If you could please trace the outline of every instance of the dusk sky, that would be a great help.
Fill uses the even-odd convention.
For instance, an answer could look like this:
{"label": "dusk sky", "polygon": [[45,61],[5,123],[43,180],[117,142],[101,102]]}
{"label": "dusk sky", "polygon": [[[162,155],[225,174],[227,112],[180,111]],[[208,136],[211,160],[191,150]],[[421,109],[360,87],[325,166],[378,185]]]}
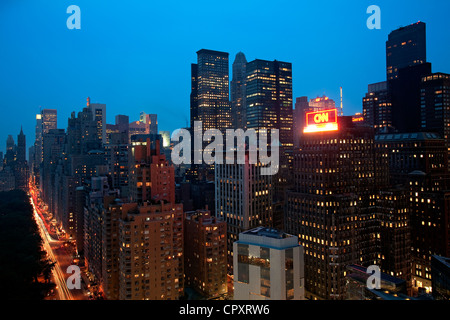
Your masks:
{"label": "dusk sky", "polygon": [[[362,100],[368,84],[385,80],[385,41],[392,30],[420,21],[427,23],[427,56],[434,72],[450,73],[450,1],[443,0],[389,1],[380,0],[362,1],[304,1],[300,0],[280,1],[252,0],[214,1],[90,1],[83,0],[50,1],[0,0],[0,101],[2,113],[0,119],[0,151],[5,151],[7,135],[12,134],[16,142],[22,124],[27,138],[27,145],[34,143],[35,117],[41,108],[56,108],[58,112],[58,127],[67,129],[67,119],[72,111],[80,112],[89,96],[93,102],[106,103],[108,123],[114,123],[114,115],[127,114],[131,120],[138,120],[140,111],[158,114],[159,129],[172,131],[186,126],[189,120],[190,64],[196,62],[196,52],[202,48],[230,52],[230,80],[231,66],[237,52],[243,51],[248,61],[258,59],[287,61],[293,64],[293,97],[306,96],[313,98],[325,94],[339,103],[339,86],[344,88],[344,114],[362,112]],[[365,26],[369,16],[366,12],[368,5],[378,5],[381,9],[381,30],[370,30]],[[65,22],[70,15],[65,11],[70,4],[81,8],[81,30],[69,30]]]}

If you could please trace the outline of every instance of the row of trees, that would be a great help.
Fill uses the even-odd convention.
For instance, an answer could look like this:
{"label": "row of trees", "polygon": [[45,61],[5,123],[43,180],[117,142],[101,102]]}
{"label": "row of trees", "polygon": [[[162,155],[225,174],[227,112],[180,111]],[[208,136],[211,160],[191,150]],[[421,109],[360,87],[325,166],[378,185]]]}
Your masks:
{"label": "row of trees", "polygon": [[14,190],[7,192],[0,192],[0,288],[0,299],[13,300],[42,300],[54,286],[49,281],[52,269],[54,264],[46,258],[46,253],[42,248],[42,241],[37,224],[33,217],[33,208],[27,195],[23,190]]}

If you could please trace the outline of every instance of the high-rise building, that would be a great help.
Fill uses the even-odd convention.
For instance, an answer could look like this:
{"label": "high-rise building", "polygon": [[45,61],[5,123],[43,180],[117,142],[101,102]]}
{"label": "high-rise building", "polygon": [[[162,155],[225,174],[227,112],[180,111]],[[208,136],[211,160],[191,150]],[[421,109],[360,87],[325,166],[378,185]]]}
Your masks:
{"label": "high-rise building", "polygon": [[36,143],[35,141],[36,147],[36,156],[37,162],[36,164],[38,169],[43,160],[43,148],[42,143],[43,135],[49,132],[50,129],[57,129],[57,109],[43,109],[40,114],[36,114]]}
{"label": "high-rise building", "polygon": [[410,217],[411,211],[407,189],[401,185],[394,188],[382,190],[376,195],[376,214],[379,221],[379,229],[377,238],[379,233],[379,255],[378,260],[381,271],[391,276],[405,280],[408,290],[411,286],[411,269],[412,265],[411,254],[411,228]]}
{"label": "high-rise building", "polygon": [[55,214],[57,208],[56,204],[55,191],[59,186],[55,184],[55,177],[57,165],[60,157],[63,151],[66,134],[64,129],[50,129],[45,133],[43,134],[42,141],[42,148],[43,160],[40,167],[40,186],[42,198],[47,205],[51,213]]}
{"label": "high-rise building", "polygon": [[232,127],[231,106],[229,99],[229,53],[203,49],[197,52],[197,64],[192,65],[191,73],[191,129],[194,128],[194,121],[202,121],[203,131],[210,129],[217,129],[223,132],[227,129]]}
{"label": "high-rise building", "polygon": [[26,136],[24,135],[22,127],[21,126],[21,130],[18,136],[17,137],[17,150],[16,161],[23,164],[24,163],[26,162]]}
{"label": "high-rise building", "polygon": [[309,104],[308,99],[305,95],[301,97],[297,97],[296,99],[295,106],[293,113],[294,146],[296,148],[298,148],[300,144],[300,138],[303,132],[303,128],[306,126],[305,121],[306,117],[306,113],[309,112]]}
{"label": "high-rise building", "polygon": [[279,129],[280,155],[280,165],[281,169],[290,167],[292,161],[293,141],[294,137],[293,132],[293,108],[292,85],[292,67],[291,63],[279,61],[269,61],[256,59],[246,64],[246,127],[249,129],[254,129],[258,132],[262,129],[270,130],[271,129]]}
{"label": "high-rise building", "polygon": [[215,171],[215,199],[216,203],[215,208],[216,216],[226,221],[227,225],[227,237],[228,263],[229,273],[233,265],[233,252],[232,250],[234,241],[238,240],[238,235],[242,232],[260,226],[273,227],[273,206],[272,202],[273,198],[272,193],[273,184],[271,175],[262,175],[260,170],[264,167],[260,164],[250,164],[248,156],[246,154],[245,164],[216,164]]}
{"label": "high-rise building", "polygon": [[[431,257],[435,254],[445,256],[449,254],[450,245],[448,241],[450,227],[444,222],[449,220],[449,192],[448,153],[445,140],[435,133],[419,132],[415,133],[391,134],[381,134],[376,136],[377,146],[381,153],[386,153],[389,166],[390,185],[399,185],[406,190],[406,196],[409,203],[407,209],[409,213],[411,260],[412,268],[408,288],[412,287],[412,294],[416,295],[424,291],[430,291],[432,278],[431,271]],[[402,230],[402,225],[405,221],[401,218],[403,214],[397,210],[396,216],[400,219],[388,223],[386,234],[394,235]],[[398,197],[396,202],[392,204],[392,208],[402,209],[402,197]],[[388,244],[384,242],[385,249],[391,250],[395,248],[395,244]]]}
{"label": "high-rise building", "polygon": [[387,132],[392,129],[392,117],[391,113],[392,105],[387,82],[386,81],[378,83],[368,85],[368,91],[363,99],[363,118],[366,123],[374,128],[376,132]]}
{"label": "high-rise building", "polygon": [[448,223],[450,220],[450,180],[448,174],[440,175],[418,171],[414,171],[409,174],[409,196],[411,208],[411,244],[412,266],[412,282],[413,294],[419,294],[423,292],[430,293],[432,286],[432,269],[431,262],[433,254],[446,257],[450,256],[450,227]]}
{"label": "high-rise building", "polygon": [[427,61],[426,48],[426,24],[422,22],[418,22],[408,26],[397,29],[391,32],[386,43],[386,60],[387,80],[389,81],[397,78],[400,69],[411,66],[424,63]]}
{"label": "high-rise building", "polygon": [[131,148],[132,156],[130,165],[129,180],[129,190],[131,202],[144,203],[148,201],[153,202],[157,202],[164,200],[170,203],[175,203],[175,195],[174,170],[173,166],[169,166],[168,162],[161,150],[162,138],[158,135],[137,135],[133,137]]}
{"label": "high-rise building", "polygon": [[106,134],[106,106],[105,104],[97,103],[92,103],[90,102],[90,98],[88,96],[87,101],[87,107],[91,110],[93,119],[95,121],[97,130],[97,136],[100,141],[104,144],[106,144],[107,139]]}
{"label": "high-rise building", "polygon": [[305,298],[304,253],[303,247],[299,245],[297,236],[290,235],[275,229],[260,227],[239,234],[239,239],[233,243],[234,260],[234,300],[302,300]]}
{"label": "high-rise building", "polygon": [[128,133],[124,130],[123,132],[111,134],[108,145],[105,145],[106,164],[111,180],[112,188],[120,190],[121,199],[128,197],[129,192],[128,188],[129,184],[129,162],[130,154],[129,156],[130,145],[128,142]]}
{"label": "high-rise building", "polygon": [[13,167],[16,160],[16,147],[14,139],[12,135],[8,135],[6,142],[6,151],[5,156],[4,165],[7,166]]}
{"label": "high-rise building", "polygon": [[21,131],[17,137],[16,158],[14,165],[14,170],[16,178],[16,189],[20,189],[26,191],[28,190],[29,170],[28,163],[26,159],[26,137],[23,132],[23,131],[21,126]]}
{"label": "high-rise building", "polygon": [[232,123],[234,129],[245,129],[246,127],[245,113],[246,99],[246,95],[245,91],[246,85],[246,67],[247,61],[245,56],[243,52],[238,52],[233,63],[232,68],[232,76],[230,96],[231,100],[231,105]]}
{"label": "high-rise building", "polygon": [[141,205],[130,203],[122,205],[122,214],[119,225],[119,300],[177,300],[183,295],[184,285],[183,228],[184,219],[183,208],[181,204],[167,203],[161,202],[152,204],[146,202]]}
{"label": "high-rise building", "polygon": [[227,232],[225,221],[211,215],[210,210],[198,210],[185,213],[184,240],[184,254],[185,286],[192,288],[205,297],[210,298],[215,298],[227,293],[227,240],[226,236]]}
{"label": "high-rise building", "polygon": [[432,292],[434,300],[450,300],[450,258],[446,257],[438,256],[432,256],[431,260],[432,278]]}
{"label": "high-rise building", "polygon": [[[301,243],[305,249],[305,273],[306,289],[308,298],[330,299],[343,299],[345,292],[345,268],[347,264],[357,263],[365,265],[376,264],[378,257],[377,233],[378,229],[376,217],[374,210],[376,192],[387,184],[387,164],[383,165],[385,157],[375,149],[373,129],[361,123],[354,123],[351,117],[341,117],[337,119],[338,129],[330,131],[323,129],[313,133],[305,133],[301,138],[301,145],[294,158],[294,175],[295,183],[292,191],[287,192],[287,203],[285,221],[285,229],[288,233],[298,235]],[[317,118],[322,120],[320,111]]]}
{"label": "high-rise building", "polygon": [[404,133],[409,132],[416,132],[422,130],[421,121],[421,89],[423,76],[424,77],[431,75],[431,63],[421,63],[416,65],[400,69],[396,78],[388,82],[389,95],[391,99],[392,107],[391,111],[392,125],[396,131]]}
{"label": "high-rise building", "polygon": [[146,134],[158,134],[158,127],[157,114],[148,114],[144,112],[141,112],[140,115],[140,122],[146,124],[147,128],[147,130]]}
{"label": "high-rise building", "polygon": [[438,73],[434,73],[421,79],[421,128],[423,131],[434,132],[438,133],[446,142],[447,149],[449,150],[449,160],[450,158],[450,74]]}

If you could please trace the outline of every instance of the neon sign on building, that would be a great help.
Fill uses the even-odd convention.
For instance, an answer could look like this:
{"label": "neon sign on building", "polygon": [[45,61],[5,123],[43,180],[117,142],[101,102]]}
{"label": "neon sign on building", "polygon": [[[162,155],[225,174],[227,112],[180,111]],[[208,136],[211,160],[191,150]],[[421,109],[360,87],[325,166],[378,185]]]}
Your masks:
{"label": "neon sign on building", "polygon": [[306,126],[304,129],[304,133],[322,132],[333,131],[338,131],[337,114],[337,109],[331,109],[329,110],[325,110],[317,112],[311,112],[306,114]]}

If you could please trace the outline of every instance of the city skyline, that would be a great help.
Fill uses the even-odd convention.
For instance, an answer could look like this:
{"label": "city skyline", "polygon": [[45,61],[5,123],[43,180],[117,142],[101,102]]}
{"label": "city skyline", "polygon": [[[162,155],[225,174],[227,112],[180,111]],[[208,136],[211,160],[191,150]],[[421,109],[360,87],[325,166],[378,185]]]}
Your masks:
{"label": "city skyline", "polygon": [[[249,61],[256,59],[289,61],[293,66],[293,98],[307,95],[310,99],[325,94],[335,101],[339,101],[339,86],[344,89],[344,114],[352,114],[362,111],[362,101],[368,84],[385,80],[385,41],[392,30],[420,21],[427,22],[427,59],[433,62],[433,72],[450,70],[449,61],[445,57],[449,44],[439,30],[449,29],[444,16],[448,4],[440,3],[442,11],[416,2],[377,3],[381,9],[381,30],[369,30],[366,26],[368,2],[339,4],[328,3],[310,4],[286,1],[278,8],[268,11],[263,1],[257,8],[254,1],[244,4],[232,0],[219,6],[225,13],[218,19],[213,19],[210,13],[218,9],[219,5],[200,2],[190,5],[182,3],[170,9],[164,5],[134,5],[123,7],[114,2],[103,5],[80,1],[76,4],[81,8],[81,30],[68,30],[65,24],[67,17],[66,4],[2,3],[0,12],[4,14],[1,20],[2,30],[13,30],[0,36],[7,49],[0,52],[0,61],[7,77],[2,77],[0,89],[5,117],[15,121],[2,121],[0,136],[5,142],[8,134],[18,134],[22,125],[27,138],[27,150],[34,139],[35,115],[40,112],[39,107],[58,110],[58,128],[66,128],[70,112],[81,109],[87,97],[91,97],[93,103],[105,103],[108,111],[107,123],[112,123],[116,114],[127,114],[131,121],[138,120],[140,111],[158,114],[159,129],[171,131],[189,125],[190,65],[196,61],[195,52],[203,48],[228,52],[230,56],[230,81],[232,74],[231,66],[237,52],[243,52]],[[45,20],[33,19],[39,5],[49,10]],[[186,33],[192,35],[192,30],[199,30],[199,35],[182,40]],[[172,25],[162,19],[167,13],[174,17]],[[201,28],[206,22],[212,28]],[[284,18],[288,10],[291,19]],[[251,19],[243,19],[251,12]],[[318,23],[317,15],[323,16]],[[2,142],[0,150],[6,149]],[[268,19],[274,23],[264,23]]]}

